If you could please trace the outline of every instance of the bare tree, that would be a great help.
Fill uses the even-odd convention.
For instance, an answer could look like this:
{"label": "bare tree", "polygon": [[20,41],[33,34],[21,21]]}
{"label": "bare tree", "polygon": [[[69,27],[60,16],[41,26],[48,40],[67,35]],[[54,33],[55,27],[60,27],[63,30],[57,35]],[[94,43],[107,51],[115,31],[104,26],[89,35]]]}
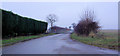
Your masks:
{"label": "bare tree", "polygon": [[57,16],[54,14],[50,14],[47,16],[47,20],[50,24],[51,22],[51,27],[53,27],[53,25],[57,20]]}
{"label": "bare tree", "polygon": [[74,29],[78,36],[79,35],[84,35],[88,36],[91,31],[95,33],[97,33],[97,30],[101,27],[99,26],[97,21],[95,21],[95,18],[94,11],[85,11],[85,12],[81,18],[81,19],[77,25]]}

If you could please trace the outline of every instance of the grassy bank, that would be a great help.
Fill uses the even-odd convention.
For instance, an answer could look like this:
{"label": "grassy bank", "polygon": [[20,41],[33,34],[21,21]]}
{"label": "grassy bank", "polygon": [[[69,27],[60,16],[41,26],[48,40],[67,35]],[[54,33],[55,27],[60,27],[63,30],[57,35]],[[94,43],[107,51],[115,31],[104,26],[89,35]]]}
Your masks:
{"label": "grassy bank", "polygon": [[21,42],[29,40],[38,38],[50,35],[54,35],[54,33],[49,33],[51,34],[43,34],[37,35],[25,36],[21,36],[9,39],[6,39],[2,40],[2,46],[6,46],[14,44],[18,42]]}
{"label": "grassy bank", "polygon": [[89,36],[88,37],[82,36],[77,36],[75,33],[71,34],[71,38],[78,41],[83,42],[83,43],[96,46],[106,48],[118,50],[118,33],[116,32],[110,32],[108,31],[104,32],[106,31],[102,31],[98,34],[103,34],[105,36],[103,37],[95,37],[93,38]]}

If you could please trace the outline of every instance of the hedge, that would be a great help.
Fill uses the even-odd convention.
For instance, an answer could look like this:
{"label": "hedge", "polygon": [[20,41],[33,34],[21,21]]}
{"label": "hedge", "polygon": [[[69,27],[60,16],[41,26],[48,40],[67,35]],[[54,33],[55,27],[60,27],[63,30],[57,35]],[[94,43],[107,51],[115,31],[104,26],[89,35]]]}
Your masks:
{"label": "hedge", "polygon": [[34,20],[35,19],[19,16],[21,15],[14,14],[14,13],[10,11],[2,10],[2,34],[3,38],[9,37],[12,36],[26,35],[33,34],[37,34],[44,33],[47,29],[47,27],[48,23],[46,22]]}

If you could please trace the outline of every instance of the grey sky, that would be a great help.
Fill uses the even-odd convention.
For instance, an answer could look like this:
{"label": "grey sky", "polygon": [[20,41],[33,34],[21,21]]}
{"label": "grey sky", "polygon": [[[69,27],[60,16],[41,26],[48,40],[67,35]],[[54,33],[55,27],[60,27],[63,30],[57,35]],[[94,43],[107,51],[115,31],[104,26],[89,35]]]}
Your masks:
{"label": "grey sky", "polygon": [[13,12],[18,14],[22,16],[30,17],[35,19],[40,20],[46,21],[46,16],[50,14],[56,14],[58,16],[58,20],[55,24],[55,25],[63,27],[69,27],[72,23],[76,23],[81,19],[79,18],[83,13],[83,11],[88,9],[93,10],[95,11],[96,19],[102,27],[104,29],[118,29],[118,3],[116,2],[4,2],[3,1],[2,6],[3,9],[13,11]]}

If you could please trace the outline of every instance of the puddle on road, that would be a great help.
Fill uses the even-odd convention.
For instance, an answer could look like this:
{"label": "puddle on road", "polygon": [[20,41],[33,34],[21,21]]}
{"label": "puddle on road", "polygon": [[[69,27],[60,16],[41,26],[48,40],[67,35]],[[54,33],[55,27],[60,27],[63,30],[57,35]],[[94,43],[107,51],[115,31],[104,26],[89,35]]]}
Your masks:
{"label": "puddle on road", "polygon": [[53,50],[59,53],[60,54],[70,54],[75,53],[73,54],[77,53],[76,54],[81,52],[78,51],[81,51],[75,48],[63,46],[61,48]]}
{"label": "puddle on road", "polygon": [[67,40],[65,39],[60,39],[63,40]]}

